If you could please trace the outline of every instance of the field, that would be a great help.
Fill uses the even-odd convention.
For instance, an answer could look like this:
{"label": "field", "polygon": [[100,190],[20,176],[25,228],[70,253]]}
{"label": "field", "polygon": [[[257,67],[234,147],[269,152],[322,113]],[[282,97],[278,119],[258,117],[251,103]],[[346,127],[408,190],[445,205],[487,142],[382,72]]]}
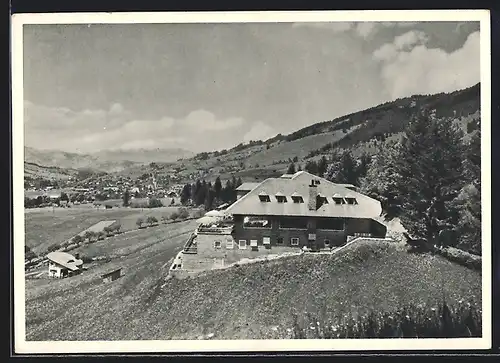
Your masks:
{"label": "field", "polygon": [[25,215],[25,242],[36,254],[46,252],[47,247],[55,243],[61,243],[66,241],[90,227],[101,221],[115,220],[120,223],[122,227],[122,231],[128,231],[137,229],[136,221],[141,216],[144,220],[150,215],[155,216],[159,221],[162,215],[169,215],[178,209],[177,207],[164,207],[151,209],[129,208],[97,209],[90,207],[83,207],[79,208],[51,208],[32,210],[26,210]]}
{"label": "field", "polygon": [[[26,280],[26,318],[27,340],[121,340],[150,339],[196,339],[213,333],[215,339],[285,338],[293,325],[292,316],[309,313],[331,318],[345,314],[356,316],[373,310],[390,312],[408,304],[423,305],[440,303],[444,298],[452,306],[462,300],[481,303],[481,275],[476,272],[450,262],[438,256],[408,253],[404,245],[392,242],[374,242],[362,241],[351,245],[335,255],[303,255],[208,272],[196,278],[183,280],[166,279],[169,261],[181,247],[188,235],[181,232],[189,230],[191,221],[158,227],[165,237],[155,240],[153,228],[139,232],[138,240],[149,240],[141,250],[128,251],[126,256],[87,271],[77,277],[58,281]],[[102,271],[121,265],[126,268],[125,276],[110,284],[103,284],[99,277]],[[109,249],[115,251],[124,235],[117,237],[116,245],[108,244]],[[122,242],[135,247],[134,241]]]}

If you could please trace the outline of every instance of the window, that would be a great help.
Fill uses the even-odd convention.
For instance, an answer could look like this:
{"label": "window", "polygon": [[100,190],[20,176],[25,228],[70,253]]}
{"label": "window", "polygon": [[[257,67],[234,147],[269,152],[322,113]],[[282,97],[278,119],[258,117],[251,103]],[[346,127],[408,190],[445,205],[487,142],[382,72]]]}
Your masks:
{"label": "window", "polygon": [[266,245],[270,245],[270,237],[263,237],[263,244]]}
{"label": "window", "polygon": [[233,249],[233,240],[231,239],[227,239],[226,242],[226,249]]}
{"label": "window", "polygon": [[261,202],[269,202],[271,201],[269,195],[265,194],[259,194],[259,198]]}
{"label": "window", "polygon": [[299,245],[299,238],[291,238],[291,244],[292,246],[296,246]]}
{"label": "window", "polygon": [[282,245],[284,242],[284,241],[283,237],[277,237],[277,243],[278,245]]}
{"label": "window", "polygon": [[220,249],[222,244],[223,243],[219,240],[215,240],[217,241],[214,241],[214,246],[216,249]]}
{"label": "window", "polygon": [[239,249],[246,249],[246,240],[239,240]]}
{"label": "window", "polygon": [[307,220],[305,218],[301,218],[285,217],[280,220],[279,224],[279,228],[282,229],[306,229],[308,228],[307,224]]}
{"label": "window", "polygon": [[277,195],[276,198],[278,203],[286,203],[287,201],[286,197],[281,195]]}
{"label": "window", "polygon": [[358,204],[357,200],[355,199],[357,198],[351,197],[346,197],[345,199],[347,203],[347,204],[354,205]]}
{"label": "window", "polygon": [[304,203],[304,201],[302,197],[303,196],[292,196],[292,199],[294,203]]}
{"label": "window", "polygon": [[250,247],[257,247],[258,245],[258,241],[256,240],[250,240]]}
{"label": "window", "polygon": [[340,218],[321,218],[316,221],[316,225],[317,229],[326,230],[344,230],[344,220]]}
{"label": "window", "polygon": [[341,197],[335,197],[334,195],[333,199],[335,203],[336,204],[338,205],[345,204],[345,202],[343,198]]}

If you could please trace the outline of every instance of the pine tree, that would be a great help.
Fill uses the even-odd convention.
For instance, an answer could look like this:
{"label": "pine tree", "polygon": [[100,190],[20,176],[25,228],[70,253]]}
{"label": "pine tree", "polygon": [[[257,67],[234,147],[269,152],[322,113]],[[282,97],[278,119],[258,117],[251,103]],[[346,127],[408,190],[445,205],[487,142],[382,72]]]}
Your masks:
{"label": "pine tree", "polygon": [[287,174],[294,174],[296,172],[294,163],[292,162],[289,166],[287,172]]}
{"label": "pine tree", "polygon": [[328,165],[327,158],[323,155],[319,161],[317,167],[317,175],[323,178],[327,170]]}
{"label": "pine tree", "polygon": [[213,204],[215,196],[215,191],[212,189],[207,189],[207,191],[204,203],[205,209],[207,211],[212,209]]}
{"label": "pine tree", "polygon": [[318,173],[318,166],[315,160],[310,160],[306,163],[305,168],[305,170],[309,173],[314,174],[312,175],[317,175]]}
{"label": "pine tree", "polygon": [[325,177],[326,179],[335,183],[344,183],[355,184],[357,183],[356,164],[349,151],[346,150],[340,153],[334,153],[332,156],[331,163],[329,164],[325,173]]}
{"label": "pine tree", "polygon": [[360,190],[363,193],[381,202],[383,211],[387,219],[392,219],[400,214],[401,200],[400,202],[399,194],[396,189],[397,172],[395,168],[395,160],[397,153],[396,143],[392,143],[380,144],[377,149],[376,153],[367,169],[366,175],[359,180]]}
{"label": "pine tree", "polygon": [[125,190],[125,191],[122,198],[123,202],[123,206],[125,206],[125,207],[129,206],[130,196],[130,194],[128,190]]}
{"label": "pine tree", "polygon": [[464,183],[462,157],[464,150],[462,140],[463,132],[449,120],[436,120],[425,110],[412,120],[400,145],[395,163],[397,173],[395,189],[402,201],[402,206],[400,218],[403,225],[412,236],[425,239],[432,244],[438,244],[441,231],[455,229],[458,217],[458,212],[453,202],[458,195]]}
{"label": "pine tree", "polygon": [[465,155],[466,156],[464,164],[465,168],[465,176],[468,182],[464,187],[456,200],[456,204],[459,209],[460,219],[458,226],[460,247],[477,253],[481,253],[481,164],[481,142],[480,129],[472,137],[467,147]]}
{"label": "pine tree", "polygon": [[187,204],[191,198],[191,194],[192,186],[188,183],[189,184],[185,184],[182,190],[180,200],[183,205]]}
{"label": "pine tree", "polygon": [[218,176],[216,179],[214,186],[215,198],[219,200],[220,200],[221,197],[222,185],[220,177]]}

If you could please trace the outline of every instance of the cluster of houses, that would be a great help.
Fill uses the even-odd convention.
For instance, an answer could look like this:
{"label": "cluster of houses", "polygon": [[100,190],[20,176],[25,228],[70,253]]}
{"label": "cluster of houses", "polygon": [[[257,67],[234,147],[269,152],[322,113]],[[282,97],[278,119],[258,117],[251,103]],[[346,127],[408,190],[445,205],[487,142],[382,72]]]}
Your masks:
{"label": "cluster of houses", "polygon": [[[79,182],[70,183],[63,189],[54,189],[51,187],[36,189],[25,189],[25,198],[28,202],[26,207],[35,206],[66,206],[67,202],[74,204],[94,203],[97,200],[106,200],[121,199],[125,191],[129,191],[131,199],[137,197],[178,198],[182,189],[183,185],[176,184],[167,189],[159,185],[153,173],[149,178],[133,180],[128,177],[116,176],[99,176],[89,178]],[[64,194],[68,196],[68,200],[61,198]],[[39,203],[28,203],[37,199]]]}

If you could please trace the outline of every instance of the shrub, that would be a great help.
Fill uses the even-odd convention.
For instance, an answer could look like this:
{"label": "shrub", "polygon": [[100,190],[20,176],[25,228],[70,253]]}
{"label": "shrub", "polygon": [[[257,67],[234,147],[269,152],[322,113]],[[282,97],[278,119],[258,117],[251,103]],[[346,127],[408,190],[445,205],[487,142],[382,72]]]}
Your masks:
{"label": "shrub", "polygon": [[83,241],[84,240],[82,236],[81,235],[77,235],[73,237],[72,242],[75,244],[81,244]]}
{"label": "shrub", "polygon": [[152,216],[148,216],[146,220],[147,223],[151,226],[152,226],[157,223],[158,223],[158,219],[156,217]]}
{"label": "shrub", "polygon": [[481,271],[482,267],[482,261],[481,256],[475,255],[456,248],[452,248],[441,248],[436,250],[436,253],[449,260],[471,269]]}
{"label": "shrub", "polygon": [[93,260],[90,256],[83,254],[82,253],[79,257],[83,262],[84,263],[91,263]]}
{"label": "shrub", "polygon": [[60,245],[56,243],[53,244],[49,246],[48,246],[47,250],[48,252],[52,252],[57,251],[60,247]]}
{"label": "shrub", "polygon": [[455,307],[451,307],[445,302],[440,306],[404,306],[393,312],[376,312],[372,311],[363,315],[359,315],[355,318],[351,315],[340,318],[330,319],[319,318],[309,315],[299,317],[294,314],[293,321],[292,338],[297,339],[321,339],[344,338],[442,338],[477,337],[481,336],[481,310],[477,305],[460,303]]}
{"label": "shrub", "polygon": [[144,224],[144,219],[140,217],[136,220],[136,226],[137,224],[138,228],[142,228],[143,222]]}
{"label": "shrub", "polygon": [[179,214],[178,218],[181,219],[187,219],[189,216],[189,210],[188,212],[187,208],[180,208],[178,214],[179,212]]}
{"label": "shrub", "polygon": [[156,208],[163,207],[163,202],[162,204],[161,200],[155,198],[151,198],[150,200],[149,198],[148,207],[151,208]]}
{"label": "shrub", "polygon": [[175,221],[175,220],[179,218],[179,213],[177,211],[173,211],[175,212],[171,213],[169,217],[170,219]]}

